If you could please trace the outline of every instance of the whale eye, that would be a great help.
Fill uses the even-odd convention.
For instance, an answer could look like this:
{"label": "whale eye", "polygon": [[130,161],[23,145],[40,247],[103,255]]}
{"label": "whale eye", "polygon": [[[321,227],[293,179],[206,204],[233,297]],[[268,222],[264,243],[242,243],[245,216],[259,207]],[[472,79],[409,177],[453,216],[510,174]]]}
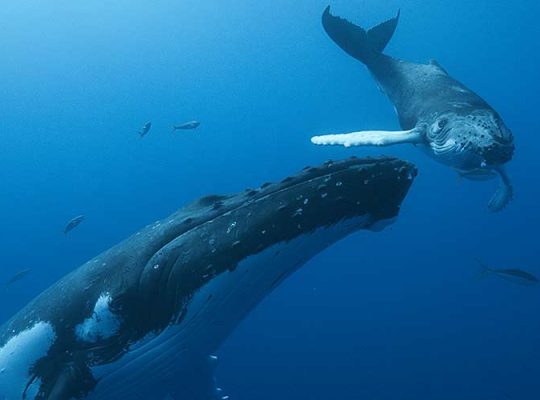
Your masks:
{"label": "whale eye", "polygon": [[438,121],[438,127],[439,129],[443,129],[448,123],[448,119],[444,118],[443,118]]}

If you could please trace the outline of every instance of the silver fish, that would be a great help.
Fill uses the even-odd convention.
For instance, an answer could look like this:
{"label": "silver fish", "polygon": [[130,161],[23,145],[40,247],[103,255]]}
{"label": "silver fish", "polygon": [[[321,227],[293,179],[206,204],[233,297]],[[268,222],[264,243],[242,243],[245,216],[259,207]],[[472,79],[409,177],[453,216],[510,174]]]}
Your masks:
{"label": "silver fish", "polygon": [[490,275],[493,275],[505,280],[524,286],[532,286],[537,284],[540,282],[538,278],[532,274],[528,272],[518,269],[495,269],[491,268],[482,262],[477,260],[481,267],[480,278],[486,277]]}
{"label": "silver fish", "polygon": [[199,127],[201,123],[197,121],[194,120],[194,121],[187,122],[179,125],[174,125],[171,133],[173,133],[178,130],[191,130],[195,129]]}
{"label": "silver fish", "polygon": [[5,287],[6,289],[12,285],[13,284],[25,278],[31,271],[30,269],[26,269],[20,271],[15,274],[6,282]]}
{"label": "silver fish", "polygon": [[147,122],[141,129],[139,132],[140,137],[143,138],[150,130],[152,126],[152,124],[151,122]]}
{"label": "silver fish", "polygon": [[83,215],[79,215],[70,220],[67,224],[64,230],[64,234],[66,234],[75,228],[84,220],[85,216]]}

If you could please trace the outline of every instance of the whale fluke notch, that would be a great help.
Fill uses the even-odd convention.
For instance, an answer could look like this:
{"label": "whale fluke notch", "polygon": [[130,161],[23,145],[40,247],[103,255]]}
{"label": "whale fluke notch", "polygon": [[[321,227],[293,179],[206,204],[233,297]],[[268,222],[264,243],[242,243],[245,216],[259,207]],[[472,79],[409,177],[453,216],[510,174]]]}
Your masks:
{"label": "whale fluke notch", "polygon": [[329,5],[323,14],[322,21],[324,29],[333,41],[348,54],[353,57],[364,63],[368,63],[370,58],[375,54],[380,53],[384,50],[392,37],[397,27],[400,14],[399,10],[395,17],[378,25],[367,31],[363,28],[350,22],[343,18],[332,15]]}

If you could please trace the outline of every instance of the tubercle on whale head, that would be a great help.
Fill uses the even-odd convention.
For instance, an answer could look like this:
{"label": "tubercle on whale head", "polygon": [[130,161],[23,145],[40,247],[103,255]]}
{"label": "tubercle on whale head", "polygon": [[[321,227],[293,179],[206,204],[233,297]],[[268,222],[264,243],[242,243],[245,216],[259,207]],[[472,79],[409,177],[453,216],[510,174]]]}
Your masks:
{"label": "tubercle on whale head", "polygon": [[483,148],[483,155],[487,166],[491,166],[496,167],[500,166],[512,160],[515,149],[515,146],[512,140],[509,141],[499,136],[495,136],[493,139],[493,143]]}
{"label": "tubercle on whale head", "polygon": [[512,159],[514,151],[513,135],[496,112],[487,109],[468,112],[463,111],[457,112],[450,112],[434,115],[426,121],[426,135],[431,148],[435,155],[451,166],[464,171],[471,171],[483,168],[495,168],[508,162]]}

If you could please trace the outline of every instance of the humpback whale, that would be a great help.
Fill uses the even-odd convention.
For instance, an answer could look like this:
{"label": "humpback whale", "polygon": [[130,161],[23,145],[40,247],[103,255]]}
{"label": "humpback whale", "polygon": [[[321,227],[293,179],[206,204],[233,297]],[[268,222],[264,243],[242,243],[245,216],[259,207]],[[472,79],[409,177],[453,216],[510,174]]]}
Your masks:
{"label": "humpback whale", "polygon": [[208,196],[147,227],[73,271],[29,303],[0,329],[0,399],[11,400],[28,399],[51,400],[85,399],[100,400],[126,399],[137,400],[172,398],[190,400],[227,399],[223,391],[216,387],[213,374],[216,358],[213,354],[239,322],[270,292],[311,258],[335,242],[360,229],[377,231],[394,220],[416,174],[416,168],[412,164],[393,158],[363,159],[353,158],[309,168],[276,184],[268,184],[230,196]]}
{"label": "humpback whale", "polygon": [[397,112],[402,131],[363,131],[344,134],[334,134],[312,137],[312,143],[319,145],[370,146],[386,146],[400,144],[414,144],[436,160],[456,170],[460,176],[474,180],[500,176],[501,184],[489,203],[489,209],[494,212],[502,210],[513,198],[513,190],[510,180],[503,166],[512,159],[514,150],[513,136],[497,112],[482,98],[449,75],[446,70],[435,61],[425,64],[412,63],[385,55],[383,51],[393,35],[398,23],[399,15],[369,30],[364,29],[330,13],[329,6],[322,16],[323,27],[331,39],[348,54],[365,64],[381,89],[389,98]]}

